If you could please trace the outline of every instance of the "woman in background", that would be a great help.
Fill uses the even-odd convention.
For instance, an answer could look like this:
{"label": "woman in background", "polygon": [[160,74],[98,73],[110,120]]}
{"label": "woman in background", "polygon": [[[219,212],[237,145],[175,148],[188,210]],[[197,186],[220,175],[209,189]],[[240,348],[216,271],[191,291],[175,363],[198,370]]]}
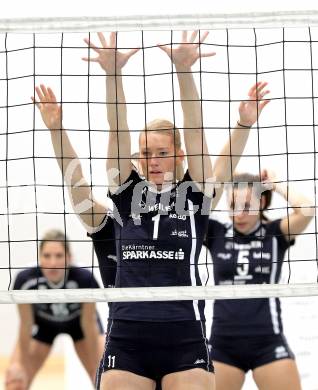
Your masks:
{"label": "woman in background", "polygon": [[[264,170],[260,177],[246,173],[234,175],[234,186],[228,192],[228,201],[233,223],[224,224],[210,218],[206,245],[212,254],[214,278],[216,285],[279,283],[284,256],[297,235],[302,233],[309,223],[312,217],[309,200],[285,183],[279,183],[273,172]],[[214,304],[213,319],[210,341],[212,359],[216,369],[216,390],[241,390],[247,373],[251,369],[255,382],[260,390],[301,390],[300,380],[294,356],[287,343],[283,331],[280,302],[278,298],[254,298],[249,299],[216,300]],[[263,213],[269,207],[273,190],[285,198],[290,204],[294,212],[288,212],[287,216],[276,220],[269,220]]]}
{"label": "woman in background", "polygon": [[[54,339],[60,334],[69,334],[73,341],[76,352],[92,381],[94,381],[96,369],[102,354],[104,343],[103,331],[96,308],[94,303],[42,303],[38,304],[19,304],[20,328],[17,342],[6,373],[5,390],[29,390],[32,381],[50,353]],[[69,243],[64,233],[58,230],[50,230],[43,237],[39,246],[39,267],[33,267],[19,272],[14,283],[14,289],[25,290],[77,288],[99,288],[98,284],[90,271],[73,266]]]}

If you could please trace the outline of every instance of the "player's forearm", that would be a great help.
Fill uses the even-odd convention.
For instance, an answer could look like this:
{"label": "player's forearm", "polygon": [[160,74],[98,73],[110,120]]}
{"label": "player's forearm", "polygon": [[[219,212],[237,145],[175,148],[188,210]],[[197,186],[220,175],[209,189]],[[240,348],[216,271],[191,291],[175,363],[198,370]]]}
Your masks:
{"label": "player's forearm", "polygon": [[[181,104],[183,112],[184,122],[184,126],[191,129],[190,132],[198,131],[202,129],[202,123],[201,104],[193,75],[190,67],[185,67],[178,65],[176,68],[179,83]],[[186,130],[185,133],[190,130]]]}
{"label": "player's forearm", "polygon": [[21,361],[20,346],[19,339],[16,344],[13,352],[10,358],[10,364],[17,363],[17,364],[21,363]]}
{"label": "player's forearm", "polygon": [[221,152],[214,165],[214,176],[217,182],[220,183],[228,182],[232,180],[234,172],[242,155],[248,139],[250,131],[250,128],[245,128],[237,125],[231,133],[229,140],[223,148]]}
{"label": "player's forearm", "polygon": [[[83,324],[82,327],[82,328],[85,338],[89,339],[93,344],[97,343],[98,335],[99,335],[97,325],[97,321],[95,317],[90,323]],[[96,325],[95,323],[96,321]]]}
{"label": "player's forearm", "polygon": [[89,322],[90,323],[86,322],[82,323],[82,327],[83,333],[88,345],[90,346],[89,349],[90,358],[93,363],[97,367],[98,362],[100,358],[99,353],[100,353],[98,339],[99,339],[99,335],[96,317]]}
{"label": "player's forearm", "polygon": [[[62,173],[67,182],[68,186],[74,184],[80,181],[83,177],[81,166],[79,162],[77,154],[73,148],[65,129],[62,128],[61,130],[51,130],[51,139],[53,147],[57,162]],[[72,170],[71,175],[66,175],[71,163],[74,168]],[[75,160],[78,163],[73,164]]]}
{"label": "player's forearm", "polygon": [[28,325],[23,325],[23,329],[20,330],[19,337],[14,356],[16,360],[16,362],[20,362],[23,366],[27,368],[30,362],[29,361],[29,352],[31,337],[31,327],[27,326]]}
{"label": "player's forearm", "polygon": [[123,86],[122,78],[121,74],[115,76],[113,75],[106,76],[106,97],[107,115],[107,119],[110,127],[110,131],[120,132],[122,130],[127,130],[127,110],[126,103]]}
{"label": "player's forearm", "polygon": [[213,177],[211,160],[209,155],[202,123],[201,106],[197,89],[190,67],[178,65],[176,69],[178,76],[180,91],[180,96],[183,113],[184,123],[184,137],[186,149],[189,173],[194,181],[202,185]]}
{"label": "player's forearm", "polygon": [[314,215],[313,201],[308,198],[296,190],[293,185],[286,182],[280,183],[273,183],[275,191],[281,195],[286,200],[287,200],[291,207],[292,207],[295,214],[303,214],[305,208],[305,213],[307,216]]}
{"label": "player's forearm", "polygon": [[[130,160],[131,150],[131,140],[127,120],[127,111],[121,74],[114,76],[106,76],[106,96],[107,114],[110,130],[108,140],[108,145],[106,167],[109,183],[122,184],[130,174],[131,166]],[[113,178],[111,173],[113,168],[120,171],[118,177]]]}

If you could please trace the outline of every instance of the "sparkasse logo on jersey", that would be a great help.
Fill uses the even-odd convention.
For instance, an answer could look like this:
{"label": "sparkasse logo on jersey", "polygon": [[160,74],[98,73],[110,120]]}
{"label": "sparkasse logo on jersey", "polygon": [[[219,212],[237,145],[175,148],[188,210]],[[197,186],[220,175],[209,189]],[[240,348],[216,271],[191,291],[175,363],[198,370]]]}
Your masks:
{"label": "sparkasse logo on jersey", "polygon": [[177,251],[169,250],[125,250],[122,252],[122,256],[123,260],[143,260],[152,259],[159,260],[157,259],[168,260],[184,260],[185,254],[184,256],[184,252],[181,248]]}

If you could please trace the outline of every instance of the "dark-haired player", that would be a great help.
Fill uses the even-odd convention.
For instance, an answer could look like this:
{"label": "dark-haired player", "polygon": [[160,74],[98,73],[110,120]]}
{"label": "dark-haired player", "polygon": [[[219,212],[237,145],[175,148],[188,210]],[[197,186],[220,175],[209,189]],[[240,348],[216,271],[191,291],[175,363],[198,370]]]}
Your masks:
{"label": "dark-haired player", "polygon": [[[271,172],[264,170],[261,177],[248,174],[238,174],[234,176],[234,189],[229,190],[228,195],[229,208],[233,214],[233,224],[223,224],[213,219],[209,219],[207,245],[212,254],[214,278],[216,285],[279,283],[284,256],[289,247],[294,244],[294,238],[303,231],[311,220],[310,201],[287,185],[287,183],[278,183],[275,175]],[[280,389],[300,390],[300,380],[293,354],[289,347],[283,332],[280,302],[278,298],[269,298],[222,300],[216,300],[214,304],[213,319],[210,342],[212,358],[216,368],[216,390],[240,390],[243,385],[246,373],[252,369],[254,379],[259,389],[282,390]],[[288,199],[293,211],[283,218],[274,220],[267,219],[263,212],[270,206],[272,190]]]}

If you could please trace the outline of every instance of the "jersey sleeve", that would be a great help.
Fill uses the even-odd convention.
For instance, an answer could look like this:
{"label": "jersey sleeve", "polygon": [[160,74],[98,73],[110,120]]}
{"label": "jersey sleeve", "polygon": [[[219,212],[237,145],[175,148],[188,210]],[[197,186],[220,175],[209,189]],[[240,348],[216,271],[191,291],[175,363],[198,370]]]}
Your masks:
{"label": "jersey sleeve", "polygon": [[21,290],[22,288],[29,279],[37,275],[35,274],[34,276],[34,271],[31,267],[31,269],[26,269],[22,271],[21,271],[17,274],[13,283],[13,285],[12,289],[15,290]]}
{"label": "jersey sleeve", "polygon": [[25,282],[27,281],[25,273],[25,271],[20,271],[16,276],[13,285],[13,290],[20,290]]}
{"label": "jersey sleeve", "polygon": [[102,224],[102,228],[92,234],[87,234],[92,240],[99,266],[100,273],[103,283],[104,287],[113,287],[115,283],[117,267],[116,244],[114,227],[114,223],[113,219],[106,215],[104,220]]}
{"label": "jersey sleeve", "polygon": [[202,197],[210,200],[210,201],[216,196],[216,192],[215,188],[213,189],[213,193],[211,197],[207,197],[209,196],[203,194],[199,188],[195,181],[193,181],[190,175],[188,170],[187,170],[181,182],[189,182],[193,183],[194,186],[198,189],[198,193],[201,194]]}
{"label": "jersey sleeve", "polygon": [[77,281],[78,285],[78,288],[100,288],[100,287],[92,272],[89,270],[84,268],[74,267],[74,266],[70,268],[70,272],[69,279]]}
{"label": "jersey sleeve", "polygon": [[[176,211],[182,213],[183,208],[186,209],[192,207],[196,216],[196,221],[202,229],[203,237],[206,231],[207,225],[208,216],[210,215],[212,198],[215,196],[215,190],[212,197],[205,195],[200,189],[195,181],[193,181],[187,169],[183,179],[177,184],[176,189],[177,193],[176,206]],[[188,206],[185,205],[188,204]]]}
{"label": "jersey sleeve", "polygon": [[90,284],[89,288],[100,288],[100,286],[96,279],[94,275],[92,273],[91,278]]}
{"label": "jersey sleeve", "polygon": [[136,184],[143,182],[143,180],[135,170],[132,170],[130,175],[126,181],[126,182],[122,184],[114,194],[109,193],[109,197],[112,201],[114,205],[113,216],[114,219],[117,219],[116,212],[118,212],[120,216],[124,214],[129,215],[131,211],[132,203],[131,203],[133,199],[135,188],[138,193],[138,188],[136,188]]}
{"label": "jersey sleeve", "polygon": [[216,240],[221,237],[224,237],[224,225],[218,221],[214,219],[210,218],[208,222],[208,227],[206,236],[205,241],[205,245],[209,248],[212,246],[215,241]]}
{"label": "jersey sleeve", "polygon": [[273,237],[276,237],[278,244],[281,248],[281,249],[286,250],[291,246],[295,244],[295,239],[290,240],[290,241],[286,239],[286,237],[283,232],[282,232],[280,227],[281,219],[277,219],[268,223],[268,225],[267,234]]}

